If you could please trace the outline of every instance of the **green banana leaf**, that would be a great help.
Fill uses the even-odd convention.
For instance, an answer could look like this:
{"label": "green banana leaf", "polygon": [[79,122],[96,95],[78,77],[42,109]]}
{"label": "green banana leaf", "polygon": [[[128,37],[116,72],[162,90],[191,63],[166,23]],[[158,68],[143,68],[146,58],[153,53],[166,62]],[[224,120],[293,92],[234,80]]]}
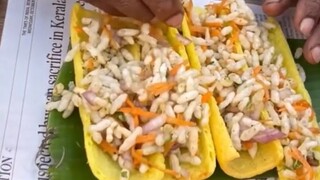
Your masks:
{"label": "green banana leaf", "polygon": [[[69,118],[65,119],[62,118],[61,113],[54,111],[50,112],[48,125],[48,129],[53,129],[55,136],[50,141],[50,145],[49,150],[54,163],[50,169],[51,179],[56,180],[67,180],[71,179],[92,180],[96,179],[91,172],[87,162],[83,141],[83,135],[82,126],[78,111],[76,110]],[[304,69],[307,76],[307,79],[305,83],[307,89],[312,99],[313,106],[317,116],[320,117],[320,106],[316,106],[320,103],[320,65],[314,65],[308,64],[302,56],[300,59],[296,60]],[[56,83],[63,83],[66,87],[69,82],[74,80],[74,71],[72,63],[65,63],[62,67]],[[208,179],[230,180],[235,179],[228,176],[218,167],[217,167],[214,174]],[[298,47],[303,47],[304,40],[297,40],[287,39],[293,54]],[[272,170],[256,177],[258,179],[265,179],[268,177],[276,177],[277,175],[276,170]]]}

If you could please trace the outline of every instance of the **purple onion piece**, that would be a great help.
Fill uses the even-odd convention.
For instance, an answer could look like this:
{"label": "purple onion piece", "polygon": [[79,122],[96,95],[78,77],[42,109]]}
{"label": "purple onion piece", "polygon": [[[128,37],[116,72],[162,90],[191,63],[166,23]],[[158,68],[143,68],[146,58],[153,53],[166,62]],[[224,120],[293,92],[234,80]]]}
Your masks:
{"label": "purple onion piece", "polygon": [[254,135],[253,140],[259,143],[266,144],[264,143],[268,143],[275,140],[281,139],[285,137],[286,137],[286,135],[280,131],[276,129],[266,129],[266,130],[259,132],[255,137]]}
{"label": "purple onion piece", "polygon": [[95,98],[97,97],[95,93],[91,91],[87,91],[83,93],[82,94],[82,95],[87,102],[92,105],[94,105]]}

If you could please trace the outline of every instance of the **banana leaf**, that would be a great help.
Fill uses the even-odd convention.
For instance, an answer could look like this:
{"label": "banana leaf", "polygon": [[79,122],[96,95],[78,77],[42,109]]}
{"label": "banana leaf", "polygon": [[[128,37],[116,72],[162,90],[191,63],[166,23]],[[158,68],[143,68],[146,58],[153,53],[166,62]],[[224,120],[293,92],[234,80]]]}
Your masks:
{"label": "banana leaf", "polygon": [[[54,111],[50,112],[48,122],[48,129],[52,129],[54,133],[54,137],[50,141],[50,145],[49,150],[52,158],[55,163],[50,168],[51,179],[55,180],[67,180],[71,179],[92,180],[96,179],[91,172],[87,162],[83,141],[83,134],[81,121],[77,109],[69,118],[65,119],[62,118],[61,113]],[[311,97],[313,106],[317,117],[320,117],[320,99],[320,65],[314,65],[308,64],[302,56],[301,58],[296,60],[304,69],[307,77],[305,85]],[[69,82],[74,80],[74,74],[73,63],[65,63],[62,67],[56,83],[63,83],[66,87]],[[216,179],[231,180],[235,178],[230,177],[223,173],[219,167],[217,167],[215,173],[208,179]],[[298,47],[303,47],[304,40],[299,40],[287,39],[293,54]],[[276,169],[255,177],[258,179],[265,179],[268,177],[276,177],[277,175]]]}

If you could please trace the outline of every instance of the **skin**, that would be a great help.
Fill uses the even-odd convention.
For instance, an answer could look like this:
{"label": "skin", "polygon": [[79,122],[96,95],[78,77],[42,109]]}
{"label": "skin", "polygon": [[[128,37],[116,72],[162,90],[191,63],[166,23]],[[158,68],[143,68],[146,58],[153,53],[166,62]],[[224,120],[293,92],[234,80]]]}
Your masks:
{"label": "skin", "polygon": [[296,29],[302,33],[307,39],[303,49],[304,49],[304,56],[307,61],[312,64],[316,64],[320,62],[320,24],[319,20],[320,16],[320,0],[265,0],[263,4],[263,9],[266,14],[272,16],[277,16],[283,13],[287,9],[291,6],[296,6],[297,11],[295,11],[294,20],[294,24]]}
{"label": "skin", "polygon": [[[180,0],[84,0],[87,2],[101,9],[110,14],[118,16],[128,16],[146,22],[160,21],[164,22],[170,26],[179,27],[183,18],[183,9]],[[296,6],[298,10],[295,12],[294,19],[295,28],[303,34],[307,39],[307,40],[304,46],[304,56],[307,61],[312,64],[316,64],[320,62],[320,0],[264,0],[263,5],[263,9],[266,14],[270,16],[277,16],[283,13],[287,9],[292,6]]]}
{"label": "skin", "polygon": [[87,2],[95,6],[100,8],[106,12],[113,15],[120,16],[128,16],[144,22],[159,21],[164,22],[170,26],[179,27],[182,21],[183,17],[183,9],[180,0],[84,0]]}

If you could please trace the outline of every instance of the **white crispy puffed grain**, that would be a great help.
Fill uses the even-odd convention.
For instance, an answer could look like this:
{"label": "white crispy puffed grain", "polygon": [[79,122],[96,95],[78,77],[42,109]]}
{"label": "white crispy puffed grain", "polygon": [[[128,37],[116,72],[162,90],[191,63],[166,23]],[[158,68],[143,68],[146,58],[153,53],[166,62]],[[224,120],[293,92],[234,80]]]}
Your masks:
{"label": "white crispy puffed grain", "polygon": [[124,93],[120,95],[112,102],[112,103],[110,111],[111,114],[113,114],[121,107],[128,97],[128,95]]}
{"label": "white crispy puffed grain", "polygon": [[186,92],[182,94],[178,97],[177,102],[178,104],[182,104],[190,101],[193,100],[198,97],[199,93],[198,91],[194,90],[192,91]]}
{"label": "white crispy puffed grain", "polygon": [[254,159],[257,153],[258,149],[258,147],[257,143],[253,143],[251,148],[247,150],[249,151],[248,152],[251,158]]}
{"label": "white crispy puffed grain", "polygon": [[149,170],[149,166],[143,163],[141,163],[139,167],[139,172],[143,174],[147,172]]}
{"label": "white crispy puffed grain", "polygon": [[91,131],[92,140],[93,138],[94,142],[97,142],[95,143],[100,144],[101,143],[103,139],[101,133],[93,131],[92,133]]}
{"label": "white crispy puffed grain", "polygon": [[201,164],[201,159],[197,156],[190,155],[189,153],[184,153],[179,156],[179,160],[184,163],[188,163],[192,165],[195,165],[196,166]]}
{"label": "white crispy puffed grain", "polygon": [[294,57],[296,59],[300,59],[301,55],[302,57],[303,52],[303,48],[299,47],[298,47],[295,52]]}
{"label": "white crispy puffed grain", "polygon": [[245,130],[241,133],[240,138],[243,141],[247,141],[251,139],[257,134],[261,131],[266,129],[265,128],[264,126],[260,124],[257,124]]}
{"label": "white crispy puffed grain", "polygon": [[125,139],[123,143],[119,148],[119,152],[120,154],[124,152],[129,150],[135,143],[135,141],[137,137],[138,136],[142,134],[142,128],[140,127],[138,127],[133,130],[133,131],[130,135],[130,136]]}
{"label": "white crispy puffed grain", "polygon": [[89,126],[89,131],[93,132],[94,131],[99,132],[104,130],[111,125],[113,121],[112,118],[105,118],[103,119],[96,124],[93,124]]}
{"label": "white crispy puffed grain", "polygon": [[201,105],[202,107],[202,114],[201,118],[200,125],[203,126],[207,125],[209,121],[210,109],[208,108],[210,108],[208,104],[206,103]]}
{"label": "white crispy puffed grain", "polygon": [[123,28],[125,29],[120,29],[117,31],[117,35],[121,37],[130,36],[135,36],[139,34],[140,32],[139,30],[135,29],[130,29],[126,28],[128,29]]}
{"label": "white crispy puffed grain", "polygon": [[189,152],[192,156],[195,156],[198,151],[198,128],[192,127],[189,129],[187,145]]}
{"label": "white crispy puffed grain", "polygon": [[169,156],[169,163],[171,168],[176,172],[181,172],[181,168],[178,157],[174,154],[172,152]]}
{"label": "white crispy puffed grain", "polygon": [[236,96],[235,92],[230,92],[226,97],[224,101],[222,101],[219,105],[219,109],[221,110],[225,108],[230,104],[231,104],[231,103],[235,97]]}

